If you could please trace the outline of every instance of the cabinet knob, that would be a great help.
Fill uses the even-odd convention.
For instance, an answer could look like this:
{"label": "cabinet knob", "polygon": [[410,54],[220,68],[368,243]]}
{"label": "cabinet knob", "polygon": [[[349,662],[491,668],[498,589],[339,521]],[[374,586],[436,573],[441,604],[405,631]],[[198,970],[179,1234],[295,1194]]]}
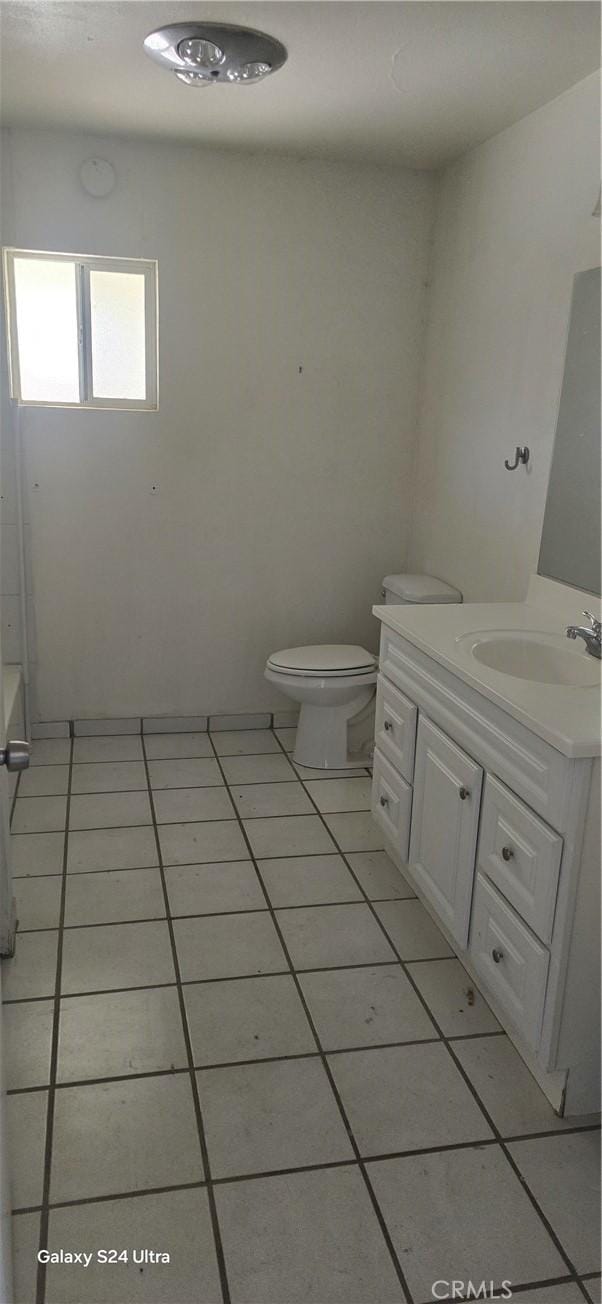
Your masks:
{"label": "cabinet knob", "polygon": [[503,952],[497,948],[493,948],[492,952],[492,956],[494,963],[498,964],[502,961],[503,957]]}
{"label": "cabinet knob", "polygon": [[384,723],[384,730],[387,732],[392,731],[393,726],[391,722],[389,720],[385,720]]}
{"label": "cabinet knob", "polygon": [[514,858],[514,852],[512,848],[508,846],[504,846],[501,853],[504,861],[507,862]]}
{"label": "cabinet knob", "polygon": [[379,799],[380,804],[383,808],[387,807],[389,803],[387,798],[381,795]]}
{"label": "cabinet knob", "polygon": [[462,801],[467,800],[470,796],[470,790],[463,786],[459,788],[459,796]]}

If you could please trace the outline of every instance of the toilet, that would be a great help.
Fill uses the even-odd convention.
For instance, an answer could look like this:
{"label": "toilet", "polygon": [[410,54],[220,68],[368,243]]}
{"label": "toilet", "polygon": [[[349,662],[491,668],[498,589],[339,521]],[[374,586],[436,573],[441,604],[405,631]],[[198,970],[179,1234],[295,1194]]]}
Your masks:
{"label": "toilet", "polygon": [[[319,770],[357,768],[371,763],[374,731],[374,709],[378,662],[374,655],[361,646],[341,644],[323,644],[289,648],[272,653],[266,662],[265,677],[285,695],[301,704],[293,758],[298,764]],[[381,595],[386,604],[404,605],[463,602],[459,590],[434,577],[414,574],[397,574],[384,577]]]}

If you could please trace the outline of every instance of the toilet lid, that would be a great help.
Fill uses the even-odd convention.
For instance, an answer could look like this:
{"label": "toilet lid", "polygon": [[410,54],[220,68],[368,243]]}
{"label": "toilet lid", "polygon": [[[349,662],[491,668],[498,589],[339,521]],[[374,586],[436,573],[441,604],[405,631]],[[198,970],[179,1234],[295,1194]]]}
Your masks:
{"label": "toilet lid", "polygon": [[276,669],[301,673],[318,673],[327,674],[359,672],[375,669],[376,658],[364,648],[354,645],[312,645],[286,649],[273,653],[269,659],[269,664]]}

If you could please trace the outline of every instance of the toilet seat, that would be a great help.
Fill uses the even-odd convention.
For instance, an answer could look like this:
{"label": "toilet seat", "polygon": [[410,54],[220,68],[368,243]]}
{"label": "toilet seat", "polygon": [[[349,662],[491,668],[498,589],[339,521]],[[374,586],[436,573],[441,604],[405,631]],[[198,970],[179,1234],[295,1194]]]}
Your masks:
{"label": "toilet seat", "polygon": [[374,674],[377,665],[376,658],[364,648],[356,645],[340,645],[326,644],[289,648],[273,653],[269,658],[267,664],[269,669],[280,674],[300,677],[315,678],[358,676]]}

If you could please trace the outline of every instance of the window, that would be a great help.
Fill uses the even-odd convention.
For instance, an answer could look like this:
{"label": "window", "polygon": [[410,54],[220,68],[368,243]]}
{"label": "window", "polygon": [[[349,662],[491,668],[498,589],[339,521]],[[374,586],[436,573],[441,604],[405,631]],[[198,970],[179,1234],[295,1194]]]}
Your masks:
{"label": "window", "polygon": [[153,409],[157,407],[157,263],[152,261],[4,249],[4,261],[11,396],[21,404],[126,409]]}

